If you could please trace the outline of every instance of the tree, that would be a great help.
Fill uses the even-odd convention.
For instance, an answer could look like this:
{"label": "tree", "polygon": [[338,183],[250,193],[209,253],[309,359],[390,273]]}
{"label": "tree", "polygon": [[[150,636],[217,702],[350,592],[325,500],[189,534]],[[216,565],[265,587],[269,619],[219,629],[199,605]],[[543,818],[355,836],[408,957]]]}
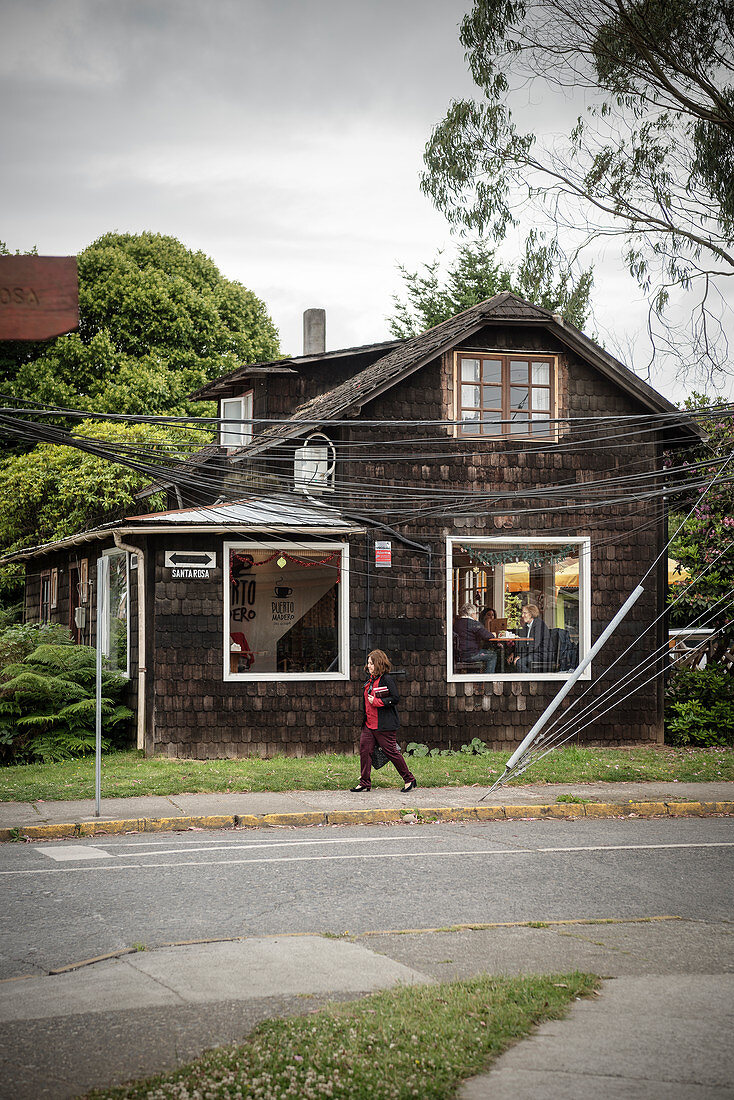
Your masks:
{"label": "tree", "polygon": [[[713,403],[705,395],[695,394],[686,403],[686,407],[697,414],[697,419],[707,439],[694,459],[703,464],[696,475],[710,482],[709,491],[700,490],[700,499],[671,544],[671,553],[689,572],[686,586],[673,586],[671,593],[671,622],[677,626],[687,626],[705,615],[702,625],[722,630],[721,650],[734,639],[734,608],[732,601],[734,590],[734,424],[731,405]],[[684,515],[671,518],[671,527],[679,528]]]}
{"label": "tree", "polygon": [[515,270],[511,267],[502,267],[496,256],[496,250],[481,241],[463,243],[458,248],[456,257],[443,275],[441,271],[441,251],[432,262],[423,265],[423,272],[410,272],[400,264],[399,269],[406,286],[407,302],[394,295],[395,314],[389,321],[390,333],[399,338],[411,337],[504,290],[509,290],[521,297],[554,312],[558,312],[579,328],[583,327],[589,312],[593,275],[591,270],[582,272],[576,281],[562,261],[556,240],[546,244],[533,232],[526,241],[525,254]]}
{"label": "tree", "polygon": [[13,345],[3,362],[5,390],[24,401],[72,407],[86,411],[178,415],[211,413],[211,406],[188,402],[188,394],[217,377],[246,363],[275,358],[279,352],[277,332],[262,301],[240,284],[226,280],[203,252],[191,252],[175,238],[147,232],[137,235],[107,233],[78,256],[80,317],[79,331],[56,339],[48,345]]}
{"label": "tree", "polygon": [[[5,552],[62,538],[106,521],[121,518],[134,506],[136,492],[151,480],[149,476],[99,456],[82,452],[71,446],[39,444],[26,453],[8,456],[0,465],[0,543]],[[133,448],[148,455],[152,463],[165,463],[175,456],[172,448],[177,438],[184,458],[192,434],[184,430],[145,424],[130,425],[120,422],[83,422],[74,431],[73,435],[102,442],[108,454]],[[12,564],[0,568],[0,603],[17,599],[23,568]],[[159,495],[146,502],[146,511],[164,506],[163,495]]]}
{"label": "tree", "polygon": [[[80,316],[79,331],[45,344],[8,344],[3,348],[0,363],[4,392],[34,407],[45,404],[89,412],[139,415],[216,416],[212,403],[191,402],[187,396],[211,380],[245,363],[277,357],[279,337],[263,303],[247,288],[225,279],[204,253],[189,251],[175,238],[153,234],[110,234],[94,242],[78,256]],[[144,473],[113,463],[115,449],[142,449],[154,464],[185,456],[191,447],[209,440],[193,430],[89,420],[67,424],[75,434],[103,441],[111,460],[64,446],[17,444],[7,435],[11,452],[0,463],[0,546],[6,551],[59,538],[104,521],[122,517],[134,505],[135,493],[151,479]],[[0,574],[0,601],[17,598],[21,569],[10,565]]]}
{"label": "tree", "polygon": [[[652,319],[663,319],[672,288],[700,288],[699,303],[693,313],[691,337],[703,361],[721,366],[711,303],[711,291],[734,272],[734,9],[729,0],[542,0],[476,0],[460,31],[472,77],[481,94],[479,101],[454,101],[432,134],[426,149],[422,188],[453,223],[501,239],[524,210],[545,218],[579,247],[607,237],[621,237],[627,266],[649,297]],[[583,92],[590,104],[566,138],[544,137],[518,129],[510,106],[520,93],[536,100],[553,90]]]}

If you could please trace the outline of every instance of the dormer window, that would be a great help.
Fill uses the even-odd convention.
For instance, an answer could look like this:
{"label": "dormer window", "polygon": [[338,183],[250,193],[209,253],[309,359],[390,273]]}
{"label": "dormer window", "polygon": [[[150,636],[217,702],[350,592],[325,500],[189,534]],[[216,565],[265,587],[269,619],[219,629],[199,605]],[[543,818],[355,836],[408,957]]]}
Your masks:
{"label": "dormer window", "polygon": [[230,450],[236,449],[244,446],[251,442],[253,434],[252,418],[253,414],[253,391],[249,392],[239,397],[222,399],[220,409],[220,445]]}
{"label": "dormer window", "polygon": [[506,437],[549,436],[554,430],[553,420],[556,415],[556,357],[526,353],[504,353],[468,351],[457,353],[455,381],[457,434],[461,436]]}

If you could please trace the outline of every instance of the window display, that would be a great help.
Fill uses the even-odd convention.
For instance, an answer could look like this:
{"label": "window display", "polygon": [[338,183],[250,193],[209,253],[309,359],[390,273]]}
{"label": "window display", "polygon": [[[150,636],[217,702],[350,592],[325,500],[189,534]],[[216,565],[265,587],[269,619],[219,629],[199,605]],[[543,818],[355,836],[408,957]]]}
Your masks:
{"label": "window display", "polygon": [[346,678],[348,674],[347,565],[347,547],[341,543],[309,547],[281,544],[274,546],[229,544],[227,549],[229,568],[225,613],[227,625],[225,678],[275,679]]}

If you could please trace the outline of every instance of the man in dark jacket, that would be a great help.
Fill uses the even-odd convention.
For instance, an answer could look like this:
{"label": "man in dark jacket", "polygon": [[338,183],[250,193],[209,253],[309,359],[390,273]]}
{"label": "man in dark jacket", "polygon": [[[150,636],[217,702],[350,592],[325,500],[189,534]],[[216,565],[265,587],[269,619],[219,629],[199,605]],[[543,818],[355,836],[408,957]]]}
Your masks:
{"label": "man in dark jacket", "polygon": [[474,604],[466,603],[459,608],[459,613],[453,625],[453,633],[459,660],[463,662],[473,662],[484,661],[486,674],[491,674],[495,672],[497,664],[497,653],[495,649],[486,647],[493,641],[495,636],[484,628],[478,621],[478,610]]}

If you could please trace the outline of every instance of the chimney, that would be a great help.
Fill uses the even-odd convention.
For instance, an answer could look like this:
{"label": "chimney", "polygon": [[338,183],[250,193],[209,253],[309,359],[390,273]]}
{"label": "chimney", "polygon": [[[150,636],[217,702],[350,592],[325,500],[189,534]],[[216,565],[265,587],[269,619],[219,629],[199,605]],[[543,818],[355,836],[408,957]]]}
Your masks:
{"label": "chimney", "polygon": [[318,308],[311,308],[304,311],[303,318],[303,355],[317,355],[325,352],[326,334],[326,310]]}

